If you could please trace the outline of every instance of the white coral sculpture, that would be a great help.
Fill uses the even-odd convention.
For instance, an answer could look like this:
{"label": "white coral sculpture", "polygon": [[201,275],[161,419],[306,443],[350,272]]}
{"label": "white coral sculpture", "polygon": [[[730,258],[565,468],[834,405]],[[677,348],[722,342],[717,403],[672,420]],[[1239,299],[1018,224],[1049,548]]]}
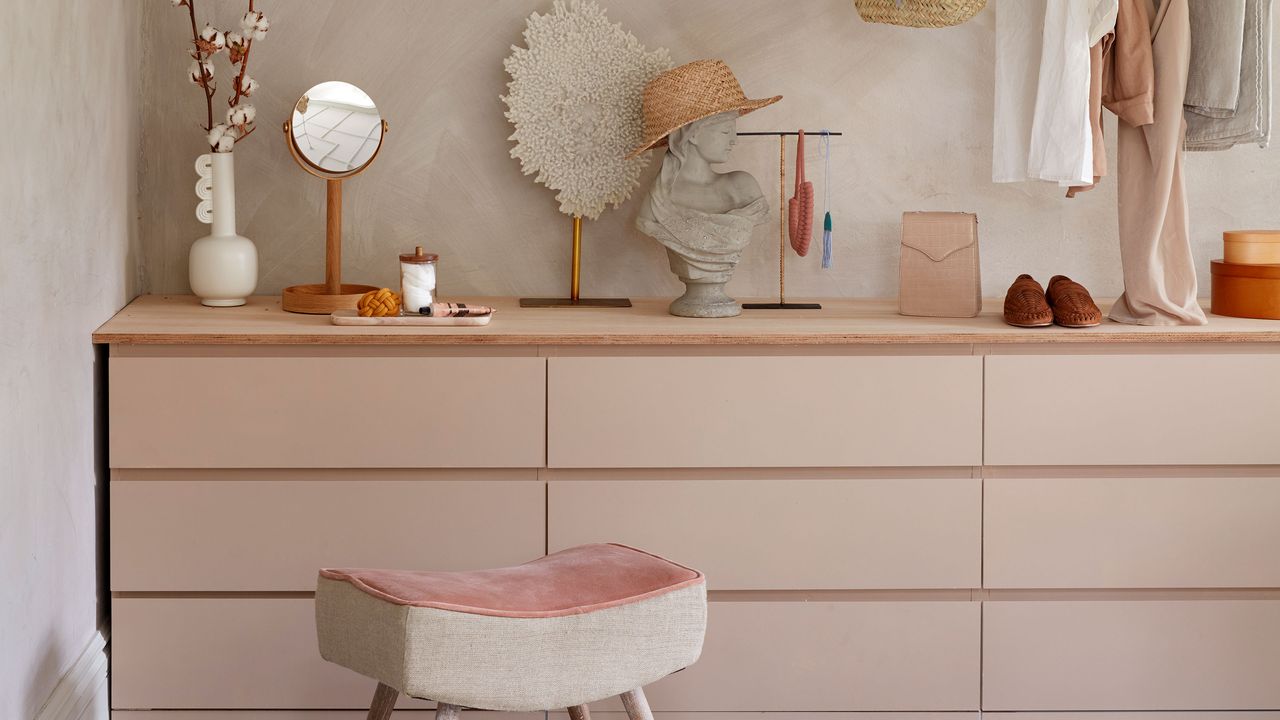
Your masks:
{"label": "white coral sculpture", "polygon": [[624,159],[627,153],[640,143],[643,134],[642,93],[649,80],[673,66],[667,49],[648,50],[618,24],[610,24],[603,9],[591,0],[555,0],[551,13],[530,15],[523,37],[527,47],[512,47],[513,53],[503,64],[511,79],[504,100],[509,109],[505,114],[516,129],[509,139],[517,142],[510,155],[520,160],[523,172],[556,191],[562,213],[596,220],[609,203],[616,207],[629,199],[649,158]]}

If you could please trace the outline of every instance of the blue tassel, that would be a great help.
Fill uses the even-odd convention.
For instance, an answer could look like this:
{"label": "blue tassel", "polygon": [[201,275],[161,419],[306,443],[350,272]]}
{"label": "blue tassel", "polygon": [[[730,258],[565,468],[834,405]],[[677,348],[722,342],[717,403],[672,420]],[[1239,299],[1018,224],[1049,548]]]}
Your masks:
{"label": "blue tassel", "polygon": [[828,270],[832,264],[832,221],[831,214],[829,211],[825,214],[823,228],[823,250],[821,267]]}

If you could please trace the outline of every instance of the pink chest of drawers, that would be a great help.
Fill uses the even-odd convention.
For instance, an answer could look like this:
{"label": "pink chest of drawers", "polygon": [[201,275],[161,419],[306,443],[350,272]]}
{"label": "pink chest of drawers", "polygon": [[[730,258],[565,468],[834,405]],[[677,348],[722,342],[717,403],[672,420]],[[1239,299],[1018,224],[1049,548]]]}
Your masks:
{"label": "pink chest of drawers", "polygon": [[310,599],[318,566],[472,568],[515,563],[582,542],[617,540],[664,553],[707,572],[712,601],[706,650],[699,664],[653,686],[649,701],[662,717],[725,720],[751,712],[777,712],[779,720],[976,718],[980,710],[1012,713],[1011,720],[1131,717],[1192,720],[1223,710],[1252,711],[1247,720],[1280,720],[1280,331],[1264,322],[1218,319],[1206,329],[1175,331],[1104,326],[1099,332],[1015,331],[989,313],[968,321],[903,320],[878,303],[830,302],[823,314],[753,316],[704,324],[665,316],[656,301],[628,311],[520,310],[504,299],[493,325],[482,329],[369,331],[286,314],[266,298],[234,310],[203,310],[189,298],[143,297],[94,336],[110,345],[112,705],[122,720],[344,720],[361,717],[373,683],[319,660]]}

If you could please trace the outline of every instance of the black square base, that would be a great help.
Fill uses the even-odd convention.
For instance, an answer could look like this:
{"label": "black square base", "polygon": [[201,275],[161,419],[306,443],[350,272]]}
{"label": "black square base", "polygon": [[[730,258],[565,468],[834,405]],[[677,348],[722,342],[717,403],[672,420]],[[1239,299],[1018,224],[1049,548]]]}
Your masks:
{"label": "black square base", "polygon": [[818,310],[822,309],[821,304],[815,303],[796,303],[785,302],[781,303],[746,303],[742,304],[742,309],[757,310]]}

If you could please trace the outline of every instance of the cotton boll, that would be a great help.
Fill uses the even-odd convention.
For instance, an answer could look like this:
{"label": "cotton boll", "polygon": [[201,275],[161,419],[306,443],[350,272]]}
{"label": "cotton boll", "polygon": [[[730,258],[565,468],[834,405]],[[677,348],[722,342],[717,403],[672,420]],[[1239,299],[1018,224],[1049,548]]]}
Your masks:
{"label": "cotton boll", "polygon": [[240,90],[241,93],[246,96],[252,95],[258,88],[259,84],[256,80],[246,74],[241,81]]}
{"label": "cotton boll", "polygon": [[212,78],[213,74],[213,66],[211,62],[206,61],[202,62],[197,60],[193,60],[188,67],[188,76],[191,81],[198,85],[202,85],[205,78]]}
{"label": "cotton boll", "polygon": [[269,21],[265,18],[264,14],[258,11],[250,11],[245,13],[241,20],[241,26],[245,39],[262,39],[265,35],[270,26]]}
{"label": "cotton boll", "polygon": [[221,139],[226,135],[229,129],[227,125],[219,123],[214,125],[208,132],[207,139],[211,147],[216,147]]}
{"label": "cotton boll", "polygon": [[218,152],[230,152],[234,149],[235,137],[229,135],[223,135],[219,140],[214,149]]}
{"label": "cotton boll", "polygon": [[200,38],[210,44],[215,50],[220,50],[226,46],[226,38],[224,33],[218,30],[208,23],[200,33]]}
{"label": "cotton boll", "polygon": [[264,38],[270,26],[270,22],[262,13],[258,13],[258,18],[255,24],[253,39],[260,40]]}
{"label": "cotton boll", "polygon": [[242,104],[228,109],[227,116],[227,124],[234,126],[243,126],[252,122],[256,116],[256,110],[252,105]]}
{"label": "cotton boll", "polygon": [[229,32],[226,36],[227,48],[229,59],[232,64],[238,64],[242,62],[247,54],[248,49],[244,37],[240,34],[236,32]]}
{"label": "cotton boll", "polygon": [[241,18],[241,27],[246,39],[260,40],[264,38],[270,26],[269,20],[260,11],[249,11]]}

